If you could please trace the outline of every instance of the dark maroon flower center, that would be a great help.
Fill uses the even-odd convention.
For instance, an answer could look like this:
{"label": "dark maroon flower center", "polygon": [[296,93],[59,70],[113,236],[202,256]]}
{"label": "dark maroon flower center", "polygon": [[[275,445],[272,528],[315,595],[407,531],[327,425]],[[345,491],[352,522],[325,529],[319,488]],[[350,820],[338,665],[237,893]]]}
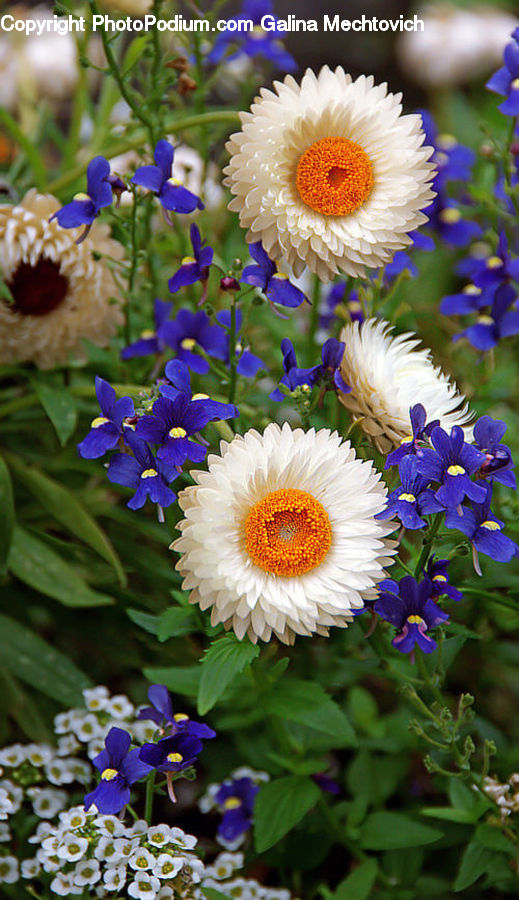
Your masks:
{"label": "dark maroon flower center", "polygon": [[23,315],[42,316],[48,314],[62,303],[67,295],[69,284],[68,280],[61,272],[58,264],[47,258],[40,258],[34,266],[29,263],[21,263],[14,273],[8,286],[14,299],[13,309]]}

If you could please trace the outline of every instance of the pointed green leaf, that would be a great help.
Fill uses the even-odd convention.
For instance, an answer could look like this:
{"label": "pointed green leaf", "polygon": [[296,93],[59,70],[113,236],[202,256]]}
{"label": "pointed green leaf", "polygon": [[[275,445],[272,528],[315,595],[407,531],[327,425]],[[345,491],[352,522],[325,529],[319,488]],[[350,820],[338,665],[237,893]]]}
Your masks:
{"label": "pointed green leaf", "polygon": [[453,890],[457,892],[461,891],[473,884],[478,879],[487,872],[489,864],[493,861],[494,857],[493,851],[478,843],[469,843],[466,848],[461,861],[459,871],[453,886]]}
{"label": "pointed green leaf", "polygon": [[337,745],[355,746],[357,740],[354,732],[346,716],[337,704],[328,696],[323,688],[318,683],[301,679],[286,678],[274,685],[272,691],[264,697],[264,701],[267,711],[284,719],[298,722],[333,736],[337,739]]}
{"label": "pointed green leaf", "polygon": [[9,471],[2,457],[0,457],[0,573],[6,572],[6,564],[11,544],[13,532],[15,515],[13,494],[11,481]]}
{"label": "pointed green leaf", "polygon": [[54,426],[60,442],[63,447],[76,429],[78,413],[77,404],[75,399],[66,386],[52,386],[42,380],[33,377],[32,382],[43,408]]}
{"label": "pointed green leaf", "polygon": [[376,880],[378,868],[376,859],[366,859],[345,879],[339,884],[335,892],[329,900],[368,900]]}
{"label": "pointed green leaf", "polygon": [[254,813],[254,832],[256,849],[258,853],[264,852],[275,844],[293,828],[320,799],[320,788],[309,778],[301,776],[287,776],[276,780],[262,786],[255,800]]}
{"label": "pointed green leaf", "polygon": [[254,659],[259,655],[259,648],[247,640],[240,642],[231,634],[215,641],[206,652],[202,660],[202,671],[198,695],[197,708],[199,714],[204,715],[214,706],[232,680]]}
{"label": "pointed green leaf", "polygon": [[77,706],[81,701],[81,690],[92,685],[89,679],[65,656],[49,645],[44,640],[16,621],[4,615],[0,615],[0,656],[3,667],[11,672],[17,677],[48,696],[68,706]]}
{"label": "pointed green leaf", "polygon": [[149,614],[133,608],[128,608],[126,612],[129,618],[136,624],[145,631],[157,637],[158,618],[157,616]]}
{"label": "pointed green leaf", "polygon": [[22,582],[43,594],[59,601],[65,605],[73,607],[92,607],[108,605],[114,602],[110,596],[92,590],[80,577],[74,569],[44,542],[40,540],[31,533],[17,526],[14,531],[8,562],[9,571]]}
{"label": "pointed green leaf", "polygon": [[120,585],[125,586],[127,581],[122,564],[109,539],[90,514],[70,491],[62,485],[36,469],[25,465],[11,455],[8,460],[11,468],[15,473],[17,477],[47,511],[73,534],[93,549],[115,569]]}
{"label": "pointed green leaf", "polygon": [[361,828],[361,846],[366,849],[379,850],[405,849],[432,843],[442,837],[442,832],[427,825],[422,824],[403,814],[382,811],[373,813],[366,819]]}
{"label": "pointed green leaf", "polygon": [[157,636],[159,641],[163,642],[173,637],[190,633],[195,629],[195,614],[193,608],[180,607],[170,607],[161,614],[158,621]]}
{"label": "pointed green leaf", "polygon": [[197,665],[192,667],[148,667],[143,669],[144,676],[152,683],[159,683],[165,685],[173,694],[177,693],[189,697],[196,697],[199,689],[201,671],[201,667]]}

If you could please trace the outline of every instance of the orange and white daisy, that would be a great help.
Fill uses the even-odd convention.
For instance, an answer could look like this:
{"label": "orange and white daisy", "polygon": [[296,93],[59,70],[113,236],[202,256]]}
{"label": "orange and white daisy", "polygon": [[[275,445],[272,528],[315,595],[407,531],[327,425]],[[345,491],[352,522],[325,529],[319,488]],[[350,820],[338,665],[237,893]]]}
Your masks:
{"label": "orange and white daisy", "polygon": [[422,211],[435,195],[430,187],[435,170],[429,159],[434,149],[423,146],[424,135],[418,115],[402,115],[401,96],[388,93],[386,84],[376,86],[372,77],[361,76],[354,81],[340,66],[333,72],[326,66],[316,75],[308,69],[299,85],[290,74],[281,82],[275,82],[273,91],[262,89],[248,113],[241,113],[242,129],[226,144],[231,157],[225,182],[235,196],[228,207],[238,213],[249,243],[260,241],[273,261],[284,257],[298,277],[306,266],[326,283],[340,271],[352,276],[363,276],[366,268],[376,268],[390,261],[396,251],[411,243],[409,233],[427,220]]}
{"label": "orange and white daisy", "polygon": [[374,518],[385,508],[386,488],[372,464],[357,458],[349,443],[327,429],[305,431],[272,423],[261,434],[254,430],[221,444],[220,455],[208,456],[208,471],[192,471],[196,484],[179,493],[179,502],[185,517],[177,526],[182,534],[171,546],[181,555],[176,567],[184,575],[183,588],[191,591],[190,600],[204,610],[212,608],[211,624],[223,623],[227,629],[232,627],[240,640],[247,633],[251,641],[270,640],[272,633],[285,643],[293,643],[296,635],[328,635],[329,626],[346,627],[365,600],[376,596],[376,584],[385,577],[384,567],[392,563],[393,543],[384,539],[395,527],[393,523]]}

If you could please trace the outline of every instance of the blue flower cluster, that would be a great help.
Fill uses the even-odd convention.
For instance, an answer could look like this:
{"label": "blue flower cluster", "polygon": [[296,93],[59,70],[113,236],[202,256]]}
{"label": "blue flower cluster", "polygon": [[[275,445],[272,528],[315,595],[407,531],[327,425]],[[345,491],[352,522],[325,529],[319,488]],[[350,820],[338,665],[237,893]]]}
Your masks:
{"label": "blue flower cluster", "polygon": [[78,446],[80,456],[90,459],[100,457],[119,446],[123,450],[112,455],[108,464],[107,477],[111,482],[131,488],[135,493],[127,504],[130,509],[140,509],[148,498],[160,507],[169,507],[177,497],[169,486],[176,478],[186,460],[201,462],[206,456],[206,448],[199,433],[210,421],[233,418],[240,414],[235,406],[211,400],[207,394],[192,394],[189,371],[185,363],[179,360],[171,360],[166,366],[165,374],[167,381],[160,384],[159,391],[161,395],[153,404],[151,414],[140,412],[136,414],[133,401],[128,396],[117,400],[114,388],[102,378],[96,376],[96,392],[102,414],[92,421],[90,431]]}
{"label": "blue flower cluster", "polygon": [[280,384],[287,388],[285,393],[279,387],[270,394],[271,400],[282,401],[287,394],[296,391],[299,387],[303,392],[310,393],[315,384],[321,386],[323,391],[337,389],[348,394],[352,390],[344,381],[340,373],[340,367],[345,347],[344,343],[330,337],[322,347],[321,363],[308,369],[298,368],[294,347],[289,339],[285,337],[280,344],[283,355],[283,367],[285,374],[280,380]]}
{"label": "blue flower cluster", "polygon": [[114,193],[118,198],[126,189],[126,185],[116,176],[111,174],[109,162],[102,156],[96,156],[89,164],[87,168],[87,191],[76,195],[72,201],[64,206],[51,216],[50,221],[56,218],[60,226],[64,228],[73,228],[84,225],[85,229],[75,243],[81,243],[86,237],[92,224],[102,208],[109,206],[112,202]]}
{"label": "blue flower cluster", "polygon": [[[229,61],[243,55],[253,58],[263,58],[270,62],[279,70],[289,72],[298,68],[294,58],[281,46],[280,39],[285,34],[277,28],[277,20],[273,15],[273,6],[271,0],[245,0],[241,13],[231,19],[234,24],[229,26],[219,34],[210,52],[205,59],[208,64],[218,64],[224,57]],[[267,32],[261,26],[261,19],[267,15],[271,17],[271,26]],[[253,21],[253,30],[239,28],[240,21]],[[236,47],[233,52],[227,53],[228,48]]]}
{"label": "blue flower cluster", "polygon": [[512,40],[506,47],[504,53],[504,66],[499,69],[487,83],[486,88],[506,98],[499,108],[503,114],[514,117],[519,116],[519,27],[512,33]]}
{"label": "blue flower cluster", "polygon": [[518,290],[514,283],[519,281],[519,259],[509,251],[506,234],[502,230],[495,253],[480,258],[468,257],[460,267],[460,271],[467,274],[472,280],[461,292],[444,297],[439,310],[446,315],[464,315],[476,313],[477,318],[476,322],[454,337],[454,342],[464,337],[476,348],[482,351],[488,351],[503,338],[519,333],[519,311],[517,307]]}
{"label": "blue flower cluster", "polygon": [[101,774],[101,780],[94,790],[86,795],[84,800],[85,810],[94,803],[101,814],[118,814],[130,801],[131,786],[155,770],[166,775],[170,797],[175,799],[171,787],[173,776],[192,767],[203,748],[202,740],[215,738],[216,732],[204,723],[195,722],[185,713],[174,713],[171,698],[166,687],[162,685],[152,685],[147,693],[151,706],[140,711],[138,718],[153,720],[157,725],[159,734],[166,735],[155,742],[147,742],[140,748],[131,749],[131,735],[119,727],[112,727],[105,740],[105,749],[93,759],[93,763]]}

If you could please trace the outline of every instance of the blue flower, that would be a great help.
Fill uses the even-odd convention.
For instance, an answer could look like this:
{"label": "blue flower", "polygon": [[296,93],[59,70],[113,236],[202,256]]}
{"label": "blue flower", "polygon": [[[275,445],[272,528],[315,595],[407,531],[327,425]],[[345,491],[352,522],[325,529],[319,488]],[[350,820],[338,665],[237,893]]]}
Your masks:
{"label": "blue flower", "polygon": [[180,267],[172,278],[168,280],[168,285],[170,293],[174,293],[178,291],[180,287],[190,285],[199,281],[206,281],[209,275],[209,268],[212,263],[213,257],[213,248],[205,246],[201,239],[200,232],[196,224],[192,224],[190,228],[190,237],[193,250],[193,256],[187,256],[183,258]]}
{"label": "blue flower", "polygon": [[215,801],[223,813],[223,817],[217,832],[219,838],[226,842],[234,842],[239,838],[251,827],[255,797],[259,789],[250,777],[241,777],[223,783],[215,796]]}
{"label": "blue flower", "polygon": [[165,374],[170,384],[161,385],[159,389],[161,394],[171,400],[175,400],[180,394],[184,396],[195,405],[197,409],[203,409],[207,417],[207,421],[219,419],[230,419],[239,416],[239,411],[236,406],[213,400],[206,394],[202,393],[192,394],[190,374],[186,365],[179,360],[171,360],[166,364]]}
{"label": "blue flower", "polygon": [[476,446],[485,456],[485,460],[481,466],[479,471],[481,475],[489,480],[496,480],[509,487],[516,489],[516,478],[513,470],[514,464],[511,451],[509,447],[500,442],[507,429],[506,423],[500,420],[494,420],[489,416],[483,416],[477,422],[474,428],[474,442]]}
{"label": "blue flower", "polygon": [[[237,374],[243,377],[254,377],[260,369],[267,369],[266,363],[247,349],[238,337],[235,348],[235,352],[238,357],[237,368],[236,367]],[[222,310],[216,314],[216,318],[219,324],[225,331],[226,350],[224,358],[225,365],[229,366],[230,356],[230,344],[231,314],[230,310]],[[242,324],[242,315],[241,310],[236,309],[235,314],[235,324],[236,336],[239,336]]]}
{"label": "blue flower", "polygon": [[[281,341],[281,348],[283,355],[283,367],[285,374],[279,382],[284,385],[292,392],[298,387],[306,387],[311,390],[313,386],[320,383],[325,385],[325,389],[332,389],[336,388],[344,393],[348,393],[352,390],[344,381],[340,373],[340,367],[344,353],[345,344],[334,338],[329,338],[322,347],[321,357],[322,363],[308,369],[298,368],[295,351],[290,340],[286,338]],[[279,389],[275,389],[270,395],[271,400],[279,401],[283,400],[285,396]]]}
{"label": "blue flower", "polygon": [[482,575],[477,560],[477,550],[482,552],[498,562],[508,562],[515,556],[519,555],[519,547],[512,540],[502,533],[504,523],[493,515],[490,509],[492,497],[492,487],[490,483],[483,484],[484,498],[481,503],[472,502],[470,507],[465,506],[461,507],[462,516],[456,510],[448,510],[446,514],[445,523],[448,528],[459,530],[468,537],[473,547],[474,566],[477,572]]}
{"label": "blue flower", "polygon": [[98,376],[95,377],[95,388],[97,397],[101,410],[101,415],[93,419],[90,432],[86,436],[78,445],[78,452],[81,457],[89,459],[102,457],[107,451],[116,447],[123,432],[125,418],[131,418],[135,417],[134,404],[131,398],[125,397],[116,400],[116,393],[112,386],[106,381]]}
{"label": "blue flower", "polygon": [[164,210],[187,214],[197,209],[203,209],[204,205],[198,197],[187,189],[176,179],[172,177],[172,170],[174,155],[174,147],[166,140],[160,140],[155,147],[154,154],[155,166],[149,165],[138,168],[132,179],[133,183],[155,193],[159,200]]}
{"label": "blue flower", "polygon": [[[407,270],[410,276],[415,277],[418,273],[418,269],[407,252],[403,251],[397,251],[394,255],[392,261],[384,267],[383,278],[383,282],[386,287],[403,272]],[[413,241],[413,247],[423,251],[432,251],[434,248],[434,242],[431,237],[416,231],[409,235]]]}
{"label": "blue flower", "polygon": [[427,568],[427,575],[431,582],[432,587],[431,594],[433,599],[446,595],[452,600],[457,601],[461,601],[463,597],[462,593],[449,583],[449,578],[447,570],[449,564],[449,560],[439,559],[437,561],[433,555],[429,561]]}
{"label": "blue flower", "polygon": [[141,709],[137,717],[139,719],[153,720],[158,726],[168,729],[172,735],[179,733],[189,734],[202,739],[210,739],[216,737],[216,732],[205,724],[194,721],[185,713],[174,713],[170,694],[166,686],[157,684],[150,687],[148,691],[148,697],[152,706]]}
{"label": "blue flower", "polygon": [[182,771],[194,765],[198,755],[203,749],[202,741],[192,734],[185,732],[180,732],[174,735],[164,738],[156,743],[145,743],[140,750],[139,758],[146,765],[164,773],[174,773]]}
{"label": "blue flower", "polygon": [[193,462],[201,462],[205,457],[207,449],[191,439],[193,435],[201,430],[211,419],[210,413],[199,403],[190,401],[184,393],[179,392],[174,400],[162,397],[155,401],[152,408],[153,414],[142,416],[137,423],[136,434],[141,439],[160,446],[157,455],[158,460],[172,467],[180,467],[188,458]]}
{"label": "blue flower", "polygon": [[439,194],[450,180],[468,182],[471,178],[473,165],[475,161],[475,153],[469,148],[459,144],[455,137],[449,134],[438,134],[438,130],[431,114],[425,110],[420,110],[419,113],[422,117],[423,129],[426,136],[425,143],[434,147],[435,152],[431,159],[436,167],[436,174],[431,188]]}
{"label": "blue flower", "polygon": [[404,653],[412,652],[417,644],[424,653],[429,653],[436,648],[436,643],[427,632],[435,626],[448,620],[449,616],[438,607],[431,597],[431,581],[426,577],[419,583],[411,576],[406,576],[398,583],[389,579],[379,583],[380,594],[374,605],[374,610],[380,617],[389,622],[397,628],[397,634],[392,643],[395,648]]}
{"label": "blue flower", "polygon": [[506,97],[505,101],[499,106],[499,110],[506,115],[513,116],[519,116],[519,29],[516,29],[512,36],[514,40],[505,46],[504,55],[504,61],[505,65],[496,72],[487,83],[486,87],[490,90],[502,96]]}
{"label": "blue flower", "polygon": [[109,162],[103,156],[96,156],[89,164],[87,170],[87,194],[77,194],[72,201],[61,208],[50,217],[50,221],[56,218],[60,226],[66,228],[74,228],[85,224],[85,229],[76,243],[81,243],[86,237],[91,226],[101,209],[111,204],[113,199],[112,188],[112,179]]}
{"label": "blue flower", "polygon": [[156,297],[154,304],[154,318],[155,328],[152,330],[146,330],[142,332],[139,340],[125,347],[121,352],[121,359],[126,360],[135,357],[137,357],[163,353],[166,348],[167,344],[161,337],[161,331],[162,327],[169,317],[173,307],[172,303],[162,301]]}
{"label": "blue flower", "polygon": [[116,727],[112,727],[105,738],[105,749],[93,759],[93,764],[101,773],[101,781],[94,790],[85,796],[84,803],[86,810],[94,803],[101,814],[118,814],[130,800],[130,786],[144,777],[151,771],[151,767],[139,759],[139,749],[129,750],[132,737],[125,731]]}
{"label": "blue flower", "polygon": [[130,509],[138,509],[143,506],[148,495],[152,503],[156,503],[163,507],[167,507],[175,501],[176,495],[168,486],[177,476],[178,472],[175,468],[154,457],[148,445],[131,432],[125,435],[125,440],[134,455],[119,452],[111,457],[107,472],[107,477],[111,482],[129,487],[135,491],[135,495],[127,504]]}
{"label": "blue flower", "polygon": [[501,232],[499,238],[497,248],[495,254],[486,257],[480,261],[480,265],[476,269],[473,278],[475,284],[481,288],[496,287],[504,282],[509,284],[510,280],[519,281],[519,258],[514,258],[508,250],[508,241],[505,233]]}
{"label": "blue flower", "polygon": [[344,304],[346,307],[352,322],[358,321],[360,323],[364,321],[364,317],[362,305],[360,301],[358,291],[354,290],[346,296],[347,282],[337,282],[329,289],[320,309],[319,323],[322,328],[329,328],[331,325],[336,315],[336,307],[340,304]]}
{"label": "blue flower", "polygon": [[[245,0],[241,14],[229,20],[237,23],[244,21],[253,21],[254,27],[252,31],[239,29],[239,26],[229,27],[218,35],[214,45],[207,57],[207,62],[213,64],[219,63],[226,53],[228,46],[235,44],[239,47],[225,59],[230,60],[244,54],[251,58],[262,57],[273,63],[279,70],[288,72],[296,69],[297,65],[293,57],[280,45],[279,38],[285,35],[277,27],[277,20],[272,16],[273,8],[270,0]],[[267,32],[259,26],[264,15],[269,15],[273,18],[272,29]]]}
{"label": "blue flower", "polygon": [[430,224],[434,227],[445,242],[454,246],[463,246],[478,237],[482,234],[481,228],[477,223],[466,220],[455,202],[446,198],[442,200],[437,198],[438,202],[436,207],[433,211],[424,210],[430,219]]}
{"label": "blue flower", "polygon": [[417,404],[410,408],[410,419],[412,432],[412,436],[404,438],[401,442],[399,447],[389,453],[386,460],[385,469],[399,463],[405,456],[419,453],[419,442],[422,441],[431,434],[432,430],[439,424],[439,420],[435,420],[426,425],[426,411],[422,404]]}
{"label": "blue flower", "polygon": [[491,349],[502,339],[519,333],[519,311],[515,307],[511,309],[511,304],[515,303],[516,297],[515,290],[511,285],[503,284],[496,290],[489,314],[484,313],[480,314],[476,323],[454,337],[452,341],[457,341],[464,337],[477,349],[485,352]]}
{"label": "blue flower", "polygon": [[427,523],[421,516],[443,511],[443,507],[436,499],[432,490],[428,488],[428,480],[420,475],[417,470],[417,456],[407,455],[401,461],[399,465],[399,472],[402,484],[388,495],[386,509],[374,518],[391,518],[395,516],[399,518],[405,528],[414,529],[425,527]]}
{"label": "blue flower", "polygon": [[202,375],[209,371],[209,363],[200,355],[192,352],[197,346],[201,347],[207,354],[221,360],[226,359],[226,336],[218,326],[211,325],[209,317],[203,310],[194,313],[187,309],[180,309],[175,319],[164,323],[161,328],[160,337],[175,351],[177,358],[184,362],[193,371]]}
{"label": "blue flower", "polygon": [[486,458],[476,447],[465,443],[463,430],[458,426],[452,427],[450,436],[439,425],[432,430],[431,441],[435,449],[425,449],[421,451],[417,463],[417,471],[430,482],[441,482],[441,486],[435,492],[436,499],[446,508],[458,508],[466,496],[478,503],[484,499],[484,487],[471,481],[470,476],[476,472]]}
{"label": "blue flower", "polygon": [[249,245],[250,254],[257,264],[245,267],[242,274],[242,281],[260,288],[272,304],[274,303],[291,308],[299,307],[306,298],[303,292],[289,281],[288,276],[277,271],[275,263],[271,261],[263,247],[261,241]]}
{"label": "blue flower", "polygon": [[464,287],[462,291],[455,294],[445,296],[441,301],[440,312],[445,315],[464,315],[479,311],[481,309],[492,304],[495,289],[491,288],[484,290],[473,283],[470,283]]}

